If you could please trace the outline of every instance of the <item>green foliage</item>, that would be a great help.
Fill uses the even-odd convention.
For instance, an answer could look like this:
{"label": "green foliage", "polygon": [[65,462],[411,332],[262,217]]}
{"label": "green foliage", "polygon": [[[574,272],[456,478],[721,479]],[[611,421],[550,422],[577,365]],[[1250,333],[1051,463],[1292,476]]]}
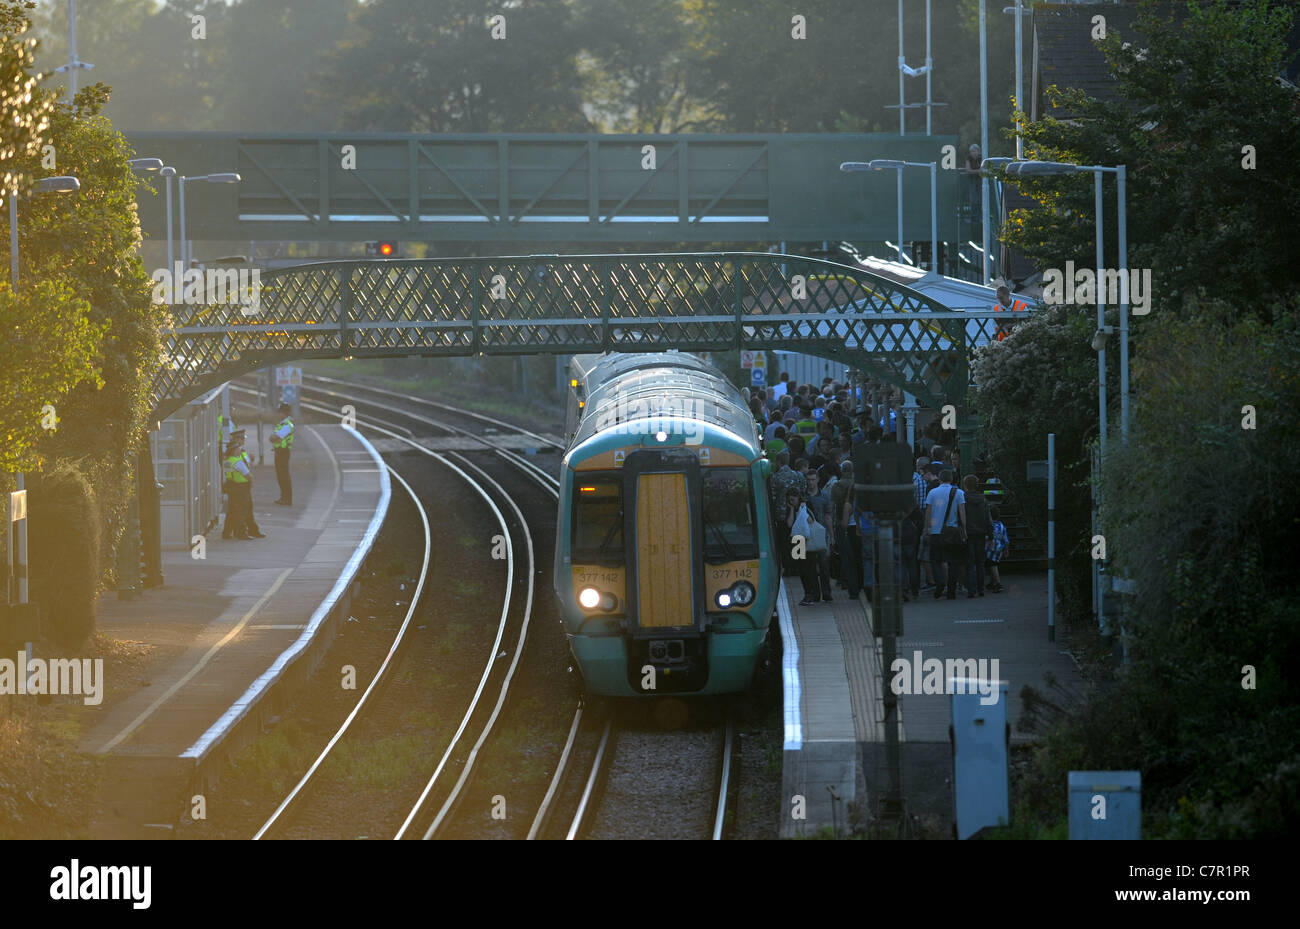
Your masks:
{"label": "green foliage", "polygon": [[[91,324],[96,328],[95,366],[102,376],[96,383],[84,382],[59,401],[60,430],[46,435],[38,450],[49,459],[77,459],[99,495],[108,543],[114,545],[133,486],[134,451],[145,435],[152,380],[161,350],[161,330],[168,320],[164,307],[151,303],[148,277],[137,253],[141,237],[135,204],[140,185],[126,162],[134,154],[99,110],[107,97],[107,88],[97,85],[80,90],[75,107],[57,106],[48,137],[57,154],[57,172],[79,177],[82,189],[74,195],[34,197],[25,207],[20,226],[20,250],[28,276],[67,282],[76,296],[89,302]],[[35,162],[28,167],[35,174],[41,167]]]}
{"label": "green foliage", "polygon": [[36,92],[38,79],[33,73],[36,39],[31,33],[25,11],[35,4],[0,0],[0,117],[0,193],[4,207],[8,206],[8,196],[16,189],[26,193],[31,182],[30,177],[23,177],[17,164],[25,159],[39,154],[44,134],[48,128],[52,101]]}
{"label": "green foliage", "polygon": [[82,645],[94,630],[96,596],[99,582],[100,534],[100,517],[94,491],[84,475],[74,465],[63,463],[41,474],[31,487],[29,507],[29,560],[32,567],[30,599],[41,606],[42,635],[65,648],[74,649]]}
{"label": "green foliage", "polygon": [[[1211,293],[1234,295],[1231,312],[1262,312],[1294,289],[1300,264],[1300,240],[1295,236],[1293,217],[1300,214],[1300,113],[1295,92],[1275,82],[1287,60],[1286,41],[1294,15],[1292,5],[1269,0],[1188,4],[1181,23],[1163,18],[1170,8],[1146,1],[1132,36],[1110,29],[1102,46],[1115,77],[1118,102],[1099,102],[1076,90],[1049,89],[1049,97],[1078,115],[1067,123],[1048,116],[1025,127],[1026,151],[1036,158],[1085,164],[1128,165],[1128,267],[1153,269],[1153,315],[1182,310],[1186,301]],[[1094,212],[1092,175],[1025,178],[1018,185],[1046,208],[1012,213],[1006,241],[1044,266],[1061,268],[1068,259],[1087,267],[1094,263]],[[1107,264],[1118,268],[1114,180],[1105,181]],[[1244,168],[1244,145],[1255,147],[1257,167]]]}
{"label": "green foliage", "polygon": [[54,407],[54,417],[63,418],[59,408],[65,396],[79,383],[100,384],[95,348],[104,331],[91,320],[91,308],[86,300],[77,297],[65,282],[45,281],[14,293],[7,283],[0,283],[0,405],[0,472],[30,471],[43,462],[38,447],[45,438],[44,424],[49,425],[47,405]]}
{"label": "green foliage", "polygon": [[[1069,770],[1135,768],[1143,773],[1144,834],[1153,837],[1257,837],[1286,835],[1300,823],[1297,758],[1300,754],[1300,685],[1291,673],[1300,658],[1300,573],[1291,554],[1300,520],[1292,489],[1300,478],[1300,464],[1289,451],[1300,422],[1300,341],[1294,306],[1272,308],[1273,328],[1250,316],[1227,324],[1228,306],[1210,304],[1188,320],[1153,331],[1135,368],[1134,437],[1127,446],[1113,444],[1102,483],[1102,514],[1113,571],[1136,581],[1137,592],[1126,622],[1131,662],[1116,679],[1103,682],[1082,705],[1052,704],[1041,695],[1025,695],[1026,712],[1043,724],[1044,740],[1024,792],[1044,820],[1059,811],[1061,787]],[[1243,429],[1243,405],[1256,407],[1257,429]],[[1254,688],[1242,687],[1247,665],[1254,669]]]}
{"label": "green foliage", "polygon": [[[1152,331],[1133,367],[1134,386],[1140,397],[1133,426],[1142,441],[1115,449],[1103,488],[1103,521],[1112,530],[1115,565],[1138,582],[1140,610],[1179,636],[1216,606],[1239,603],[1269,590],[1300,585],[1300,577],[1288,548],[1300,525],[1294,496],[1280,491],[1300,481],[1300,468],[1289,451],[1300,428],[1300,327],[1291,319],[1269,328],[1250,316],[1228,325],[1216,320],[1230,316],[1232,304],[1205,305],[1200,316]],[[1255,408],[1256,429],[1243,428],[1243,406]],[[1243,587],[1250,573],[1267,579],[1267,587]]]}
{"label": "green foliage", "polygon": [[[560,0],[527,0],[502,12],[477,0],[373,0],[354,13],[352,30],[334,49],[318,90],[318,104],[337,115],[338,127],[359,131],[396,130],[423,132],[580,131],[588,127],[577,90],[579,83],[572,45],[570,8]],[[505,16],[506,39],[492,39],[488,17],[499,13]]]}
{"label": "green foliage", "polygon": [[647,4],[638,0],[575,0],[572,8],[575,21],[582,24],[585,52],[578,60],[588,89],[584,95],[590,102],[601,126],[614,132],[678,132],[689,128],[700,117],[699,102],[692,97],[687,86],[689,65],[687,37],[690,29],[683,0]]}
{"label": "green foliage", "polygon": [[[5,400],[0,416],[4,445],[0,452],[5,470],[32,470],[44,460],[74,460],[96,492],[105,526],[95,525],[96,539],[108,527],[107,540],[114,543],[132,487],[132,452],[144,435],[152,378],[159,361],[165,314],[150,302],[147,276],[137,255],[141,237],[136,213],[137,182],[126,161],[133,154],[100,111],[108,99],[108,89],[100,83],[80,91],[71,107],[54,103],[54,92],[37,87],[26,97],[0,99],[6,126],[28,110],[45,113],[42,133],[7,165],[27,180],[50,174],[71,174],[81,181],[76,194],[32,196],[19,202],[18,245],[22,275],[17,297],[0,285],[0,331],[4,332],[0,371]],[[22,35],[24,21],[13,6],[0,6],[0,43]],[[7,211],[0,219],[5,239],[9,232]],[[57,416],[57,429],[49,429],[51,416]]]}
{"label": "green foliage", "polygon": [[[119,125],[140,129],[303,131],[340,128],[385,131],[580,131],[591,128],[609,132],[738,131],[895,131],[897,92],[897,8],[893,0],[814,0],[795,9],[772,0],[524,0],[503,5],[485,0],[251,0],[195,7],[175,0],[99,0],[79,7],[80,56],[98,64],[94,75],[116,89],[105,112]],[[935,5],[933,95],[935,133],[962,135],[964,146],[979,139],[978,38],[975,0],[947,0]],[[989,5],[989,121],[994,127],[1008,122],[1014,72],[1012,21]],[[66,5],[51,2],[36,13],[43,41],[40,62],[47,71],[66,61]],[[925,57],[924,6],[910,2],[905,5],[907,57],[917,67]],[[506,17],[507,39],[491,40],[487,18],[499,13]],[[191,39],[192,14],[206,16],[207,39]],[[923,99],[924,79],[908,78],[908,101]],[[806,17],[807,39],[791,37],[794,14]],[[915,109],[907,112],[909,133],[921,130],[925,116]],[[1006,154],[1010,144],[994,136],[991,149]]]}
{"label": "green foliage", "polygon": [[[1056,507],[1058,586],[1068,614],[1076,618],[1090,608],[1090,442],[1096,438],[1098,419],[1097,388],[1097,357],[1089,345],[1096,324],[1093,309],[1061,306],[1048,308],[1017,325],[1005,340],[992,343],[976,355],[971,368],[975,388],[973,407],[980,417],[980,445],[992,459],[998,475],[1022,504],[1041,537],[1046,538],[1046,483],[1028,483],[1025,478],[1025,461],[1047,458],[1047,434],[1055,432],[1058,467]],[[1119,391],[1115,365],[1108,365],[1108,397],[1113,401]]]}

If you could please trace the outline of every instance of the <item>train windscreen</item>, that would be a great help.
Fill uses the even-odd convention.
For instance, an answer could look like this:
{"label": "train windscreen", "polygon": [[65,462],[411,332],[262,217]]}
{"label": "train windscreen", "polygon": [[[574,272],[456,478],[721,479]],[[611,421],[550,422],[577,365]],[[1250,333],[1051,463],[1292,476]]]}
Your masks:
{"label": "train windscreen", "polygon": [[573,512],[572,555],[573,560],[609,564],[621,564],[624,559],[622,496],[622,477],[617,474],[597,475],[582,473],[576,476]]}
{"label": "train windscreen", "polygon": [[758,543],[751,476],[747,468],[702,468],[703,492],[705,560],[714,563],[753,558],[758,556]]}

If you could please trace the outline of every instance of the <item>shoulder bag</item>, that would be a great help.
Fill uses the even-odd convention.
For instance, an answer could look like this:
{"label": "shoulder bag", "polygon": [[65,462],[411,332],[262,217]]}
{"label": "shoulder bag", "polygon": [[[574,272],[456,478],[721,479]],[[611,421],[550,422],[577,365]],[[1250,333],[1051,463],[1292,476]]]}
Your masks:
{"label": "shoulder bag", "polygon": [[966,541],[966,535],[964,529],[959,526],[947,526],[947,520],[953,504],[957,490],[956,485],[951,485],[949,498],[941,525],[941,542],[946,545],[960,545]]}

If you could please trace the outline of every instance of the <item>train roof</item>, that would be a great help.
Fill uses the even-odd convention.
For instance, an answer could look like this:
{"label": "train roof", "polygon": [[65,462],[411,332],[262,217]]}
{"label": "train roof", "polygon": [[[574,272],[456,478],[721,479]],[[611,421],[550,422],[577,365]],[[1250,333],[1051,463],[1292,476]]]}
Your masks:
{"label": "train roof", "polygon": [[576,446],[599,432],[625,422],[651,418],[690,419],[711,425],[731,434],[757,452],[757,434],[750,412],[743,403],[739,391],[715,368],[693,355],[673,352],[661,353],[575,356],[570,372],[583,380],[587,391],[586,407],[572,444]]}
{"label": "train roof", "polygon": [[674,351],[645,353],[611,353],[576,355],[570,361],[570,374],[579,379],[588,395],[607,379],[638,369],[668,366],[710,371],[721,374],[716,369],[693,354]]}

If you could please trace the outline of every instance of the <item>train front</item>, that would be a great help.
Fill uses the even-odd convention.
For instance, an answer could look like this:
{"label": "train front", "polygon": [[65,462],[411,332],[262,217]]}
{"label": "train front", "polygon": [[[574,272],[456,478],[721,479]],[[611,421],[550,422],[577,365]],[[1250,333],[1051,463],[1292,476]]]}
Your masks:
{"label": "train front", "polygon": [[615,696],[733,693],[748,688],[767,637],[778,585],[765,487],[768,470],[750,423],[748,436],[723,417],[693,418],[690,396],[679,396],[629,415],[626,408],[609,422],[579,432],[564,462],[557,534],[555,586],[571,649],[590,693]]}

